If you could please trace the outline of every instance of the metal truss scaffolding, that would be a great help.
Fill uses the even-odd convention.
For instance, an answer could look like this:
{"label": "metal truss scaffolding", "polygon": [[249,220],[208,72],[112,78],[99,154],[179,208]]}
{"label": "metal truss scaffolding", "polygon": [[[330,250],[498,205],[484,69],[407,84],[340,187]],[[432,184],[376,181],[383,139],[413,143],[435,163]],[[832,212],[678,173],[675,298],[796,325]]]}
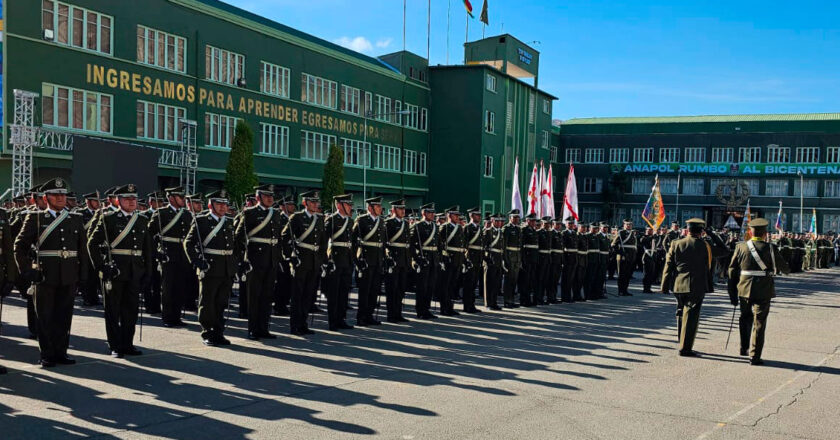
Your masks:
{"label": "metal truss scaffolding", "polygon": [[11,129],[10,142],[12,146],[12,195],[18,195],[32,188],[32,173],[33,165],[32,154],[38,138],[38,129],[34,125],[34,117],[35,99],[40,95],[36,93],[14,89],[14,119]]}
{"label": "metal truss scaffolding", "polygon": [[181,165],[180,182],[188,194],[195,194],[196,178],[196,173],[198,166],[198,158],[196,142],[196,133],[197,125],[195,121],[189,120],[180,120],[180,127],[181,139],[180,143],[181,151]]}

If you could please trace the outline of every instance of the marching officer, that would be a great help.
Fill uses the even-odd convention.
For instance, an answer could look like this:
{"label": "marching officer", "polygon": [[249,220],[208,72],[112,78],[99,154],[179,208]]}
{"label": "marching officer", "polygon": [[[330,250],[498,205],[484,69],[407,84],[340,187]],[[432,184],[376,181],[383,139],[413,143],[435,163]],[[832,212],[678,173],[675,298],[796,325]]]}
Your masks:
{"label": "marching officer", "polygon": [[112,358],[121,358],[125,355],[140,355],[141,351],[134,346],[133,342],[138,314],[139,297],[144,286],[150,284],[153,267],[153,255],[151,237],[148,231],[148,219],[137,210],[137,190],[132,183],[115,189],[113,193],[116,197],[118,209],[106,212],[99,216],[97,223],[90,232],[87,245],[91,261],[104,284],[103,296],[105,313],[106,332]]}
{"label": "marching officer", "polygon": [[386,241],[385,250],[386,259],[385,280],[387,315],[387,321],[396,324],[409,321],[402,316],[403,302],[408,280],[408,274],[411,269],[411,257],[409,251],[410,227],[405,218],[406,209],[404,200],[400,199],[390,202],[391,216],[385,222]]}
{"label": "marching officer", "polygon": [[207,194],[209,211],[196,215],[184,242],[184,247],[188,260],[198,272],[199,285],[198,312],[198,320],[202,328],[201,337],[205,346],[215,346],[230,345],[230,341],[224,337],[225,322],[224,313],[228,305],[234,279],[237,273],[238,265],[243,249],[236,246],[234,221],[227,214],[230,204],[227,192],[223,189]]}
{"label": "marching officer", "polygon": [[740,305],[741,314],[739,319],[740,341],[740,355],[745,356],[749,353],[751,365],[763,365],[762,356],[767,320],[769,313],[771,300],[775,297],[775,289],[773,277],[776,273],[789,273],[790,269],[778,250],[771,244],[766,241],[768,221],[762,217],[748,223],[753,237],[749,240],[738,244],[729,266],[730,281],[728,287],[730,298],[733,305]]}
{"label": "marching officer", "polygon": [[416,278],[416,314],[420,320],[438,319],[430,310],[432,296],[438,276],[440,243],[437,226],[434,222],[435,216],[435,206],[433,202],[420,207],[421,219],[412,225],[410,231],[410,248],[413,260],[413,264],[417,273]]}
{"label": "marching officer", "polygon": [[277,271],[282,251],[278,239],[281,233],[280,215],[273,207],[275,191],[274,185],[269,184],[254,187],[257,205],[244,209],[235,231],[237,248],[236,253],[243,255],[239,268],[240,279],[244,276],[246,280],[248,331],[248,338],[252,340],[277,338],[269,332],[272,300]]}
{"label": "marching officer", "polygon": [[629,285],[635,265],[637,245],[637,238],[631,219],[624,219],[623,224],[623,229],[616,236],[613,240],[611,247],[615,250],[618,261],[618,296],[632,296],[628,290]]}
{"label": "marching officer", "polygon": [[333,196],[335,211],[332,215],[325,218],[325,235],[329,241],[326,254],[328,261],[329,269],[323,282],[322,287],[326,295],[327,303],[328,326],[330,331],[335,331],[354,328],[346,322],[346,312],[349,295],[352,286],[353,264],[352,245],[351,238],[353,203],[351,194]]}
{"label": "marching officer", "polygon": [[548,304],[553,289],[556,292],[556,284],[552,290],[551,283],[553,279],[551,272],[552,260],[552,249],[553,219],[549,216],[542,217],[542,227],[538,231],[539,253],[539,282],[537,288],[535,305]]}
{"label": "marching officer", "polygon": [[380,321],[374,318],[374,312],[378,306],[378,299],[381,292],[381,279],[384,262],[384,250],[383,246],[386,239],[385,227],[382,215],[382,197],[373,197],[365,200],[367,212],[358,216],[353,226],[352,232],[353,254],[355,255],[357,268],[358,306],[356,316],[357,326],[381,325]]}
{"label": "marching officer", "polygon": [[192,270],[183,249],[183,240],[192,224],[192,215],[185,207],[184,187],[172,187],[165,190],[168,201],[168,205],[159,209],[153,213],[148,225],[149,231],[157,245],[158,258],[161,263],[161,278],[162,282],[161,297],[161,314],[162,322],[165,327],[182,327],[186,325],[181,319],[181,315],[188,287],[186,275]]}
{"label": "marching officer", "polygon": [[647,227],[645,231],[645,235],[640,239],[640,243],[643,254],[642,260],[643,266],[643,293],[653,293],[651,286],[654,282],[656,277],[655,273],[656,265],[655,257],[657,244],[655,236],[651,227]]}
{"label": "marching officer", "polygon": [[523,240],[522,228],[520,224],[520,211],[517,209],[513,209],[508,213],[509,221],[503,228],[503,232],[505,247],[504,260],[507,265],[504,278],[504,308],[516,308],[520,306],[515,303],[515,291],[519,282],[520,273],[523,264],[522,249]]}
{"label": "marching officer", "polygon": [[[10,221],[10,231],[14,240],[18,236],[23,225],[24,221],[30,212],[36,212],[48,208],[42,191],[39,186],[35,186],[27,193],[29,197],[26,202],[28,204],[18,210]],[[38,321],[33,296],[27,293],[32,282],[21,276],[20,268],[16,267],[16,282],[18,290],[22,296],[26,298],[27,304],[27,326],[30,333],[29,339],[37,339],[38,335]]]}
{"label": "marching officer", "polygon": [[596,282],[597,286],[596,291],[596,299],[606,299],[606,280],[608,267],[608,262],[610,254],[609,247],[610,249],[609,225],[604,222],[599,223],[598,244],[598,253],[599,257],[598,262],[598,269],[596,273],[597,278]]}
{"label": "marching officer", "polygon": [[[247,319],[247,275],[241,276],[237,272],[238,284],[238,293],[237,293],[239,309],[238,314],[239,318],[243,318]],[[243,217],[242,212],[244,209],[255,206],[257,203],[256,198],[254,193],[248,193],[243,195],[244,205],[242,210],[235,215],[233,226],[237,231],[239,223]],[[247,263],[243,263],[244,259],[239,264],[247,268]]]}
{"label": "marching officer", "polygon": [[466,211],[471,221],[464,228],[464,232],[467,250],[465,264],[465,271],[462,282],[462,299],[464,312],[469,313],[478,313],[481,311],[475,307],[475,290],[484,272],[483,264],[484,258],[484,250],[482,239],[484,228],[481,222],[481,211],[477,206]]}
{"label": "marching officer", "polygon": [[698,356],[693,350],[693,346],[699,323],[700,311],[705,294],[713,289],[711,274],[714,258],[727,252],[725,245],[711,230],[706,231],[711,243],[701,237],[705,229],[705,220],[694,218],[687,221],[689,236],[672,242],[667,254],[665,266],[662,277],[661,288],[663,293],[673,292],[677,299],[677,318],[680,356]]}
{"label": "marching officer", "polygon": [[572,293],[574,286],[574,280],[578,262],[578,236],[574,217],[570,216],[565,219],[566,224],[566,228],[562,233],[563,254],[564,258],[561,286],[561,302],[575,302]]}
{"label": "marching officer", "polygon": [[40,186],[46,206],[43,211],[32,211],[26,215],[14,244],[15,259],[23,279],[31,284],[37,322],[41,366],[46,368],[61,364],[74,364],[75,360],[67,356],[74,301],[77,283],[86,281],[89,259],[86,250],[86,237],[82,216],[65,210],[67,185],[63,179],[55,178]]}
{"label": "marching officer", "polygon": [[502,278],[507,270],[507,264],[505,261],[505,253],[506,245],[502,228],[504,217],[501,213],[497,213],[492,218],[491,227],[483,232],[482,242],[484,267],[484,298],[485,306],[490,310],[498,311],[502,309],[498,304],[498,297],[501,292],[502,284]]}
{"label": "marching officer", "polygon": [[460,224],[460,209],[457,205],[447,209],[447,222],[440,226],[439,234],[443,244],[441,253],[444,266],[441,276],[440,314],[446,316],[456,316],[461,314],[454,310],[453,297],[456,293],[458,285],[458,279],[465,261],[465,246],[466,242],[463,228]]}
{"label": "marching officer", "polygon": [[[87,282],[80,286],[84,306],[96,306],[101,305],[100,296],[101,284],[97,272],[93,265],[89,265],[90,272],[87,277]],[[87,234],[91,233],[91,228],[95,226],[93,222],[96,215],[100,208],[100,201],[96,192],[84,194],[82,197],[85,202],[85,206],[76,210],[77,213],[81,215],[84,222],[84,228]]]}

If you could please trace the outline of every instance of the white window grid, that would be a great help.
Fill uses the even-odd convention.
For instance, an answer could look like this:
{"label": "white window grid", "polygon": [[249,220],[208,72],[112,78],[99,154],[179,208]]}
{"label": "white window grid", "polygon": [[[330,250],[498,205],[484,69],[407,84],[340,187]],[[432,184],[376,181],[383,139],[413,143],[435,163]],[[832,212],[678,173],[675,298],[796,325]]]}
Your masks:
{"label": "white window grid", "polygon": [[818,189],[818,180],[810,179],[805,179],[803,182],[799,179],[794,179],[794,191],[793,196],[798,197],[800,196],[800,188],[802,184],[805,190],[801,192],[803,197],[817,197]]}
{"label": "white window grid", "polygon": [[584,150],[584,163],[593,164],[599,163],[603,163],[604,150],[599,148],[588,148]]}
{"label": "white window grid", "polygon": [[264,61],[261,62],[260,89],[264,93],[288,99],[290,90],[290,71],[288,68]]}
{"label": "white window grid", "polygon": [[824,197],[829,197],[833,198],[840,197],[840,180],[826,180],[824,184]]}
{"label": "white window grid", "polygon": [[513,128],[513,112],[514,107],[512,102],[506,102],[505,126],[505,131],[508,137],[513,135],[512,126]]}
{"label": "white window grid", "polygon": [[548,99],[544,99],[543,102],[543,113],[546,114],[550,114],[551,112],[550,102]]}
{"label": "white window grid", "polygon": [[675,177],[661,177],[659,181],[660,185],[660,190],[661,194],[666,195],[676,195],[678,187],[678,179]]}
{"label": "white window grid", "polygon": [[136,130],[137,128],[137,137],[143,139],[150,139],[168,142],[175,142],[181,139],[178,127],[181,120],[186,119],[186,108],[173,106],[138,100],[136,105],[137,111]]}
{"label": "white window grid", "polygon": [[739,152],[738,163],[761,163],[761,147],[739,147]]}
{"label": "white window grid", "polygon": [[840,163],[840,147],[836,146],[827,147],[826,163]]}
{"label": "white window grid", "polygon": [[486,74],[486,89],[491,92],[496,93],[497,89],[497,79],[494,75],[490,74]]}
{"label": "white window grid", "polygon": [[330,146],[336,144],[336,136],[329,135],[321,133],[301,130],[301,159],[319,162],[326,162],[329,152]]}
{"label": "white window grid", "polygon": [[769,179],[765,181],[765,196],[788,196],[788,188],[789,182],[785,179]]}
{"label": "white window grid", "polygon": [[580,160],[580,148],[570,148],[565,150],[565,163],[578,163]]}
{"label": "white window grid", "polygon": [[701,178],[684,178],[681,183],[682,187],[682,194],[687,195],[704,195],[704,189],[705,179]]}
{"label": "white window grid", "polygon": [[364,97],[364,105],[362,111],[362,116],[367,116],[372,115],[374,111],[373,104],[373,94],[370,92],[365,92]]}
{"label": "white window grid", "polygon": [[536,97],[535,96],[533,92],[529,92],[529,114],[528,118],[529,124],[534,124],[535,118]]}
{"label": "white window grid", "polygon": [[370,158],[371,154],[371,143],[345,138],[341,138],[341,143],[345,158],[344,163],[346,166],[369,167],[371,166]]}
{"label": "white window grid", "polygon": [[402,111],[402,102],[399,100],[395,100],[394,103],[394,123],[401,126],[403,125],[403,115],[399,113]]}
{"label": "white window grid", "polygon": [[495,133],[495,112],[487,110],[485,113],[485,131],[488,133]]}
{"label": "white window grid", "polygon": [[653,184],[653,177],[636,177],[632,179],[632,185],[631,190],[632,194],[639,194],[643,195],[650,194]]}
{"label": "white window grid", "polygon": [[42,125],[85,132],[111,134],[113,118],[112,112],[113,100],[113,95],[45,83],[42,86],[41,104],[42,108]]}
{"label": "white window grid", "polygon": [[776,145],[771,145],[767,147],[767,163],[790,163],[790,147],[783,147]]}
{"label": "white window grid", "polygon": [[231,148],[236,125],[240,119],[230,116],[211,113],[205,113],[205,146],[210,147],[227,148]]}
{"label": "white window grid", "polygon": [[272,124],[261,123],[262,139],[260,153],[263,154],[282,157],[288,157],[289,151],[289,127]]}
{"label": "white window grid", "polygon": [[357,115],[361,115],[361,90],[357,88],[342,84],[341,86],[340,105],[339,109],[343,112]]}
{"label": "white window grid", "polygon": [[411,128],[415,129],[419,129],[419,122],[420,110],[419,106],[407,103],[404,104],[404,109],[409,112],[405,117],[405,126]]}
{"label": "white window grid", "polygon": [[712,156],[711,163],[720,163],[731,164],[733,161],[733,148],[729,147],[713,147],[712,150]]}
{"label": "white window grid", "polygon": [[667,147],[664,148],[660,148],[660,152],[659,163],[674,163],[679,162],[679,148]]}
{"label": "white window grid", "polygon": [[373,168],[386,171],[393,171],[400,172],[400,151],[399,147],[376,144],[374,148],[374,166]]}
{"label": "white window grid", "polygon": [[138,24],[137,29],[137,61],[141,63],[158,67],[182,73],[186,73],[186,38],[144,26]]}
{"label": "white window grid", "polygon": [[418,168],[419,164],[418,159],[419,155],[418,151],[406,150],[404,152],[404,172],[408,174],[418,174]]}
{"label": "white window grid", "polygon": [[112,56],[113,40],[113,17],[88,9],[53,0],[42,0],[42,29],[53,31],[53,41],[58,44],[79,48]]}
{"label": "white window grid", "polygon": [[550,135],[549,131],[544,130],[543,129],[541,138],[542,142],[541,143],[541,147],[544,149],[548,149],[550,144]]}
{"label": "white window grid", "polygon": [[581,188],[583,193],[601,193],[603,186],[603,181],[601,178],[589,177],[584,177]]}
{"label": "white window grid", "polygon": [[492,178],[493,176],[493,157],[488,155],[484,155],[483,170],[483,176],[487,178]]}
{"label": "white window grid", "polygon": [[555,163],[557,163],[559,158],[558,156],[559,154],[559,148],[553,145],[550,149],[550,162]]}
{"label": "white window grid", "polygon": [[796,147],[796,163],[818,163],[819,161],[820,151],[819,147]]}
{"label": "white window grid", "polygon": [[629,163],[629,148],[611,148],[610,152],[609,163]]}
{"label": "white window grid", "polygon": [[823,214],[823,220],[822,227],[821,231],[832,231],[837,232],[840,228],[840,215],[836,214]]}
{"label": "white window grid", "polygon": [[425,132],[428,130],[428,111],[425,107],[420,109],[419,121],[419,125],[418,129]]}
{"label": "white window grid", "polygon": [[705,163],[706,148],[700,147],[691,147],[684,150],[685,154],[684,161],[687,163]]}
{"label": "white window grid", "polygon": [[635,148],[633,151],[633,163],[653,163],[653,158],[654,150],[651,146],[646,148]]}
{"label": "white window grid", "polygon": [[391,98],[380,95],[375,95],[376,106],[376,110],[375,119],[380,121],[389,123],[393,122],[393,111],[392,102]]}
{"label": "white window grid", "polygon": [[337,109],[337,103],[338,87],[337,82],[326,79],[305,73],[301,73],[301,101],[310,104],[326,108],[333,109]]}
{"label": "white window grid", "polygon": [[231,51],[207,45],[205,52],[205,77],[209,80],[231,85],[236,85],[239,79],[244,78],[245,64],[245,56]]}

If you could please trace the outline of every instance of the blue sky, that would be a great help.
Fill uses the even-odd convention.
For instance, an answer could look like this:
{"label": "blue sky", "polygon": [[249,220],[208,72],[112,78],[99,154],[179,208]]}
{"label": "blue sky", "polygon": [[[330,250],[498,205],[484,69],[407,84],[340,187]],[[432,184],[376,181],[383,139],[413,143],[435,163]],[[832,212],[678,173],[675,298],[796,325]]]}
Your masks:
{"label": "blue sky", "polygon": [[[526,42],[539,41],[533,45],[541,54],[539,87],[560,98],[554,105],[554,118],[565,119],[577,117],[826,112],[840,111],[840,4],[826,0],[774,1],[658,0],[615,1],[599,0],[489,0],[490,23],[486,36],[507,32]],[[402,0],[225,0],[230,3],[330,41],[334,41],[372,56],[402,49]],[[465,31],[465,16],[462,0],[432,0],[431,64],[445,64],[447,49],[447,6],[451,4],[449,63],[462,62]],[[426,0],[407,0],[407,50],[426,56]],[[470,40],[481,38],[481,26],[477,19],[483,0],[472,0],[476,19],[470,21]]]}

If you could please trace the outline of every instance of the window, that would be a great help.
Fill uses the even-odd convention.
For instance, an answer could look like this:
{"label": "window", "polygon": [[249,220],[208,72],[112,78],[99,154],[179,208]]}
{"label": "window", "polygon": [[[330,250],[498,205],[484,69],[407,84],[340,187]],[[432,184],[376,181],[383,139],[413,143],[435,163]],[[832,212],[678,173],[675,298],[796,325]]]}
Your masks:
{"label": "window", "polygon": [[653,148],[635,148],[633,152],[633,161],[636,163],[649,163],[653,162]]}
{"label": "window", "polygon": [[756,196],[760,194],[760,181],[757,179],[743,179],[739,180],[739,184],[742,183],[746,184],[749,190],[749,194]]}
{"label": "window", "polygon": [[205,113],[205,145],[209,147],[214,147],[229,148],[231,147],[236,125],[238,119],[234,117],[210,113]]}
{"label": "window", "polygon": [[59,86],[45,83],[42,87],[42,125],[99,133],[112,133],[112,95]]}
{"label": "window", "polygon": [[575,163],[579,162],[580,158],[580,149],[578,148],[570,148],[565,151],[565,162],[568,163]]}
{"label": "window", "polygon": [[284,67],[263,61],[261,63],[260,88],[261,92],[285,98],[289,98],[290,84],[290,70]]}
{"label": "window", "polygon": [[716,147],[712,149],[712,163],[724,163],[729,164],[733,162],[733,148],[725,147]]}
{"label": "window", "polygon": [[610,156],[609,163],[629,163],[629,148],[610,148]]}
{"label": "window", "polygon": [[680,215],[680,219],[681,225],[684,225],[686,221],[692,218],[704,218],[704,214],[702,209],[694,208],[687,208],[681,210]]}
{"label": "window", "polygon": [[288,127],[271,124],[261,123],[262,139],[260,153],[262,154],[285,157],[288,157],[289,149],[289,129]]}
{"label": "window", "polygon": [[836,197],[840,197],[840,181],[836,180],[825,180],[825,186],[824,197],[830,197],[834,198]]}
{"label": "window", "polygon": [[646,225],[641,216],[644,209],[640,208],[631,208],[630,211],[630,218],[634,225],[637,227],[640,225]]}
{"label": "window", "polygon": [[706,149],[701,147],[692,147],[684,149],[685,155],[684,161],[687,163],[705,163],[705,157]]}
{"label": "window", "polygon": [[341,85],[340,105],[339,109],[344,112],[358,115],[361,114],[361,89],[356,88],[345,85]]}
{"label": "window", "polygon": [[653,177],[636,177],[632,179],[632,194],[650,194],[653,184]]}
{"label": "window", "polygon": [[371,167],[370,161],[371,145],[370,143],[364,143],[361,141],[344,138],[341,138],[341,143],[345,158],[344,163],[349,166]]}
{"label": "window", "polygon": [[819,147],[796,147],[796,163],[819,163]]}
{"label": "window", "polygon": [[388,171],[400,171],[400,149],[397,147],[382,145],[375,145],[374,150],[374,164],[373,168]]}
{"label": "window", "polygon": [[426,132],[428,128],[428,110],[425,108],[421,108],[420,112],[419,125],[419,130]]}
{"label": "window", "polygon": [[781,147],[777,145],[773,144],[774,145],[768,145],[767,150],[767,163],[786,163],[790,162],[790,147]]}
{"label": "window", "polygon": [[496,93],[497,89],[497,79],[494,75],[490,74],[486,74],[486,89],[491,92]]}
{"label": "window", "polygon": [[372,93],[370,92],[365,92],[365,98],[364,102],[363,115],[367,117],[371,117],[373,114],[374,109],[373,108],[373,102]]}
{"label": "window", "polygon": [[584,177],[583,182],[582,193],[602,193],[603,180],[600,178],[588,177]]}
{"label": "window", "polygon": [[410,128],[419,129],[419,120],[420,110],[418,106],[408,103],[404,103],[404,109],[409,112],[405,117],[405,126]]}
{"label": "window", "polygon": [[766,180],[765,195],[768,196],[788,196],[788,180],[776,179],[770,179]]}
{"label": "window", "polygon": [[800,179],[794,179],[794,196],[800,196],[800,182],[804,187],[804,191],[801,192],[802,196],[807,197],[817,197],[818,185],[818,180],[805,180],[801,183]]}
{"label": "window", "polygon": [[544,99],[543,102],[543,113],[548,114],[552,113],[551,112],[551,109],[550,102],[548,99]]}
{"label": "window", "polygon": [[840,215],[834,214],[823,214],[823,220],[822,231],[836,231],[840,230]]}
{"label": "window", "polygon": [[529,114],[528,118],[529,124],[534,124],[535,116],[535,106],[536,108],[535,100],[535,96],[533,92],[529,92]]}
{"label": "window", "polygon": [[553,145],[550,149],[550,162],[557,163],[558,161],[558,157],[559,151],[558,147],[554,146]]}
{"label": "window", "polygon": [[759,163],[761,160],[761,147],[740,147],[739,150],[738,163]]}
{"label": "window", "polygon": [[419,163],[417,174],[424,175],[426,175],[426,171],[427,157],[426,153],[420,153],[419,158],[420,158]]}
{"label": "window", "polygon": [[301,159],[316,161],[321,162],[325,162],[331,145],[336,144],[336,137],[320,133],[301,130]]}
{"label": "window", "polygon": [[495,113],[489,110],[485,112],[485,131],[488,133],[495,133]]}
{"label": "window", "polygon": [[710,181],[710,190],[709,195],[715,195],[719,186],[725,185],[722,191],[724,196],[728,196],[731,192],[728,185],[730,185],[731,179],[723,178],[711,178]]}
{"label": "window", "polygon": [[674,163],[679,162],[679,148],[674,148],[668,147],[670,148],[660,148],[660,157],[659,161],[662,163]]}
{"label": "window", "polygon": [[599,148],[597,149],[589,148],[585,150],[585,160],[584,158],[585,163],[603,163],[603,158],[604,150]]}
{"label": "window", "polygon": [[484,155],[483,172],[483,176],[488,178],[492,178],[493,176],[493,157],[488,155]]}
{"label": "window", "polygon": [[245,64],[245,59],[244,55],[207,45],[205,52],[205,78],[209,80],[237,86],[237,80],[244,78]]}
{"label": "window", "polygon": [[374,115],[375,119],[380,121],[387,122],[393,122],[393,113],[392,102],[391,98],[380,95],[375,95],[376,105],[376,114]]}
{"label": "window", "polygon": [[419,153],[415,151],[408,150],[404,150],[405,160],[405,167],[404,172],[410,174],[425,175],[426,153]]}
{"label": "window", "polygon": [[792,231],[797,230],[801,232],[805,232],[809,229],[811,213],[804,213],[804,218],[801,218],[797,209],[797,212],[791,213],[789,218],[791,219],[790,224],[785,226]]}
{"label": "window", "polygon": [[840,147],[833,146],[835,147],[828,147],[827,152],[826,163],[840,163]]}
{"label": "window", "polygon": [[541,147],[544,149],[548,149],[550,144],[550,134],[548,131],[544,130],[542,132],[542,138],[541,136],[542,142]]}
{"label": "window", "polygon": [[403,115],[399,113],[402,111],[402,102],[398,100],[395,100],[394,105],[394,123],[401,126],[403,125],[403,119],[402,117]]}
{"label": "window", "polygon": [[87,9],[52,0],[42,0],[42,26],[44,30],[49,30],[53,32],[53,41],[60,44],[110,55],[112,54],[112,17]]}
{"label": "window", "polygon": [[586,221],[588,222],[595,221],[601,218],[602,213],[600,208],[590,207],[583,207],[581,210],[581,221]]}
{"label": "window", "polygon": [[703,178],[686,178],[682,180],[682,194],[689,195],[704,195],[704,184],[705,182]]}
{"label": "window", "polygon": [[138,62],[182,73],[186,73],[186,39],[182,37],[160,31],[140,25],[137,25],[137,60]]}
{"label": "window", "polygon": [[182,107],[177,107],[138,100],[136,105],[137,109],[136,132],[138,138],[152,139],[173,142],[180,140],[179,131],[179,121],[186,119],[186,109]]}
{"label": "window", "polygon": [[[301,75],[301,101],[307,103],[327,108],[334,109],[337,107],[337,82],[329,80],[303,73]],[[378,111],[371,108],[369,108],[370,111]]]}
{"label": "window", "polygon": [[677,189],[678,183],[677,178],[667,177],[669,178],[660,178],[660,190],[661,194],[666,195],[677,195]]}

